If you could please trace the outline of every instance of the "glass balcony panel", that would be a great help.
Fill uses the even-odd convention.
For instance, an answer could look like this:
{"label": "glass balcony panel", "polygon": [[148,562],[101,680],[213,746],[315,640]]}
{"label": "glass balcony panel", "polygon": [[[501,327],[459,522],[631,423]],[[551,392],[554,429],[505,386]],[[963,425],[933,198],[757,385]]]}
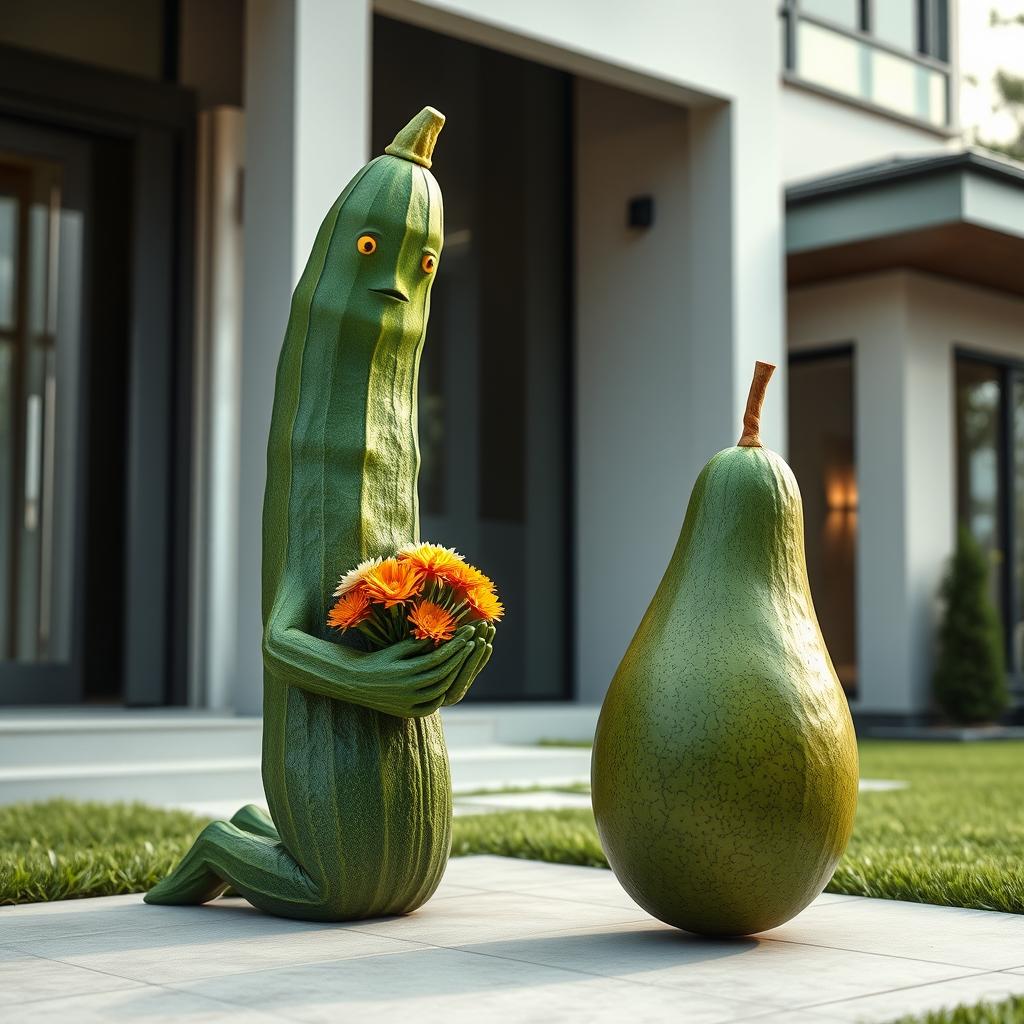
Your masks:
{"label": "glass balcony panel", "polygon": [[944,125],[947,121],[946,98],[946,76],[940,71],[876,49],[872,54],[872,88],[870,98],[872,102],[906,115],[938,125]]}
{"label": "glass balcony panel", "polygon": [[927,115],[924,115],[925,119],[934,124],[945,127],[949,122],[948,97],[948,76],[933,69],[921,67],[918,70],[920,79],[925,83],[924,90],[927,97],[926,103]]}
{"label": "glass balcony panel", "polygon": [[855,40],[808,22],[800,22],[797,31],[796,69],[799,75],[809,82],[847,94],[857,96],[863,96],[862,77],[861,44]]}
{"label": "glass balcony panel", "polygon": [[940,126],[948,124],[947,77],[945,72],[922,64],[910,57],[903,57],[877,48],[868,41],[854,38],[809,22],[799,22],[797,29],[795,71],[805,81],[864,100],[906,116]]}
{"label": "glass balcony panel", "polygon": [[871,94],[868,98],[874,103],[910,117],[922,116],[918,105],[916,66],[909,61],[882,51],[873,51],[872,56]]}

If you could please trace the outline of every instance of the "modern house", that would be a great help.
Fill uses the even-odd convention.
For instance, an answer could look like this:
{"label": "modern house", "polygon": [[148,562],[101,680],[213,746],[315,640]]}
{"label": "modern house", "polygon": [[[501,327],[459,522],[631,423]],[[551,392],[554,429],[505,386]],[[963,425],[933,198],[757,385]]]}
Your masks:
{"label": "modern house", "polygon": [[644,0],[630,5],[609,0],[95,0],[11,0],[0,18],[0,747],[0,799],[62,791],[72,776],[132,781],[145,763],[168,764],[183,751],[245,775],[257,755],[260,700],[260,521],[273,376],[291,294],[323,215],[354,171],[426,102],[448,115],[433,166],[446,198],[446,234],[420,379],[423,536],[457,546],[496,578],[508,608],[491,665],[448,725],[469,744],[587,735],[606,687],[670,556],[694,477],[712,452],[735,442],[754,358],[781,364],[766,407],[765,443],[788,454],[805,496],[810,574],[822,625],[856,717],[865,722],[928,719],[937,589],[960,520],[989,550],[1015,684],[1024,664],[1024,167],[960,146],[955,0]]}

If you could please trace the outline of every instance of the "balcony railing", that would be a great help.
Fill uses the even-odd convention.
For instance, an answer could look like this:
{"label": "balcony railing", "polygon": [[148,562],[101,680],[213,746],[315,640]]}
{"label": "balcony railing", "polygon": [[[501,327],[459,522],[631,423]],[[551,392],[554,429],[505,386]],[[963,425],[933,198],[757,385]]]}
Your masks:
{"label": "balcony railing", "polygon": [[786,2],[781,10],[784,57],[787,78],[854,100],[885,112],[939,129],[948,129],[952,121],[951,90],[951,70],[948,63],[925,54],[903,50],[863,30],[855,29],[803,11],[798,4]]}

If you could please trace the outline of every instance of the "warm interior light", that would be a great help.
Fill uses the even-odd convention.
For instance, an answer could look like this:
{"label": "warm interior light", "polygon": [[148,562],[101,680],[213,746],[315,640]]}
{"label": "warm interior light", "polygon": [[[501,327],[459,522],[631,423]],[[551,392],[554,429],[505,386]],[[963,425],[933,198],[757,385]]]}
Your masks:
{"label": "warm interior light", "polygon": [[829,512],[856,512],[858,505],[858,495],[853,466],[832,467],[825,473],[825,490],[826,506]]}

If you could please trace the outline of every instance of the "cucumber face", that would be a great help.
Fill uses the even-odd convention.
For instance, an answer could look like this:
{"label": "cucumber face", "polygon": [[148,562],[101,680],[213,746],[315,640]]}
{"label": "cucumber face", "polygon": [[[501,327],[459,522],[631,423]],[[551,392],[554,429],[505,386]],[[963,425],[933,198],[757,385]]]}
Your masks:
{"label": "cucumber face", "polygon": [[[282,598],[299,605],[284,617],[306,632],[331,640],[325,621],[338,573],[367,557],[390,554],[402,544],[418,538],[417,376],[429,312],[430,291],[437,273],[443,244],[443,208],[440,190],[429,169],[407,159],[386,154],[370,162],[341,195],[325,219],[295,294],[279,366],[268,456],[268,479],[264,512],[264,620],[280,618]],[[288,576],[319,581],[317,588],[287,586]]]}

